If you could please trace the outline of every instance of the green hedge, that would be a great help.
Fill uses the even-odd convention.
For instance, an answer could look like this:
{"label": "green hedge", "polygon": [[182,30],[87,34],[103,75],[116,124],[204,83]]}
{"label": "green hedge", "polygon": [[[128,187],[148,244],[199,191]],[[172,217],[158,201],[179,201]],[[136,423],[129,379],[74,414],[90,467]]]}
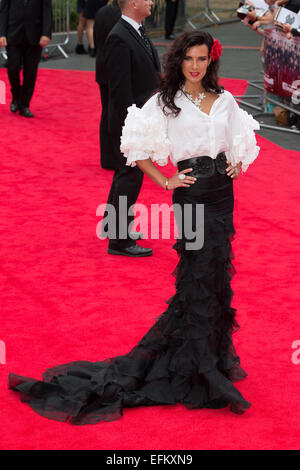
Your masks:
{"label": "green hedge", "polygon": [[78,22],[77,5],[76,7],[77,3],[76,0],[70,0],[70,30],[73,31],[77,29]]}

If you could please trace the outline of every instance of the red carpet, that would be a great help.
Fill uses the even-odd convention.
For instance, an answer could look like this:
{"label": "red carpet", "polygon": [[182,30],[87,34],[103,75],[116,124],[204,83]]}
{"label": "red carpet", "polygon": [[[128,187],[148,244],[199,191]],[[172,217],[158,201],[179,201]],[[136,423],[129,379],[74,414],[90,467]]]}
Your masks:
{"label": "red carpet", "polygon": [[[300,427],[299,404],[300,366],[292,362],[292,343],[299,339],[299,276],[297,266],[299,258],[299,153],[285,150],[258,136],[261,153],[247,173],[234,182],[236,203],[235,208],[236,239],[233,244],[237,274],[233,279],[234,299],[240,330],[233,338],[243,367],[250,375],[236,386],[253,405],[244,415],[238,416],[227,410],[188,410],[181,405],[127,409],[120,421],[77,427],[45,419],[20,402],[17,394],[6,389],[8,372],[39,378],[47,367],[75,360],[95,361],[128,352],[154,323],[156,317],[166,309],[165,301],[174,293],[174,279],[171,274],[177,262],[177,256],[172,247],[173,240],[146,240],[141,244],[153,247],[154,256],[141,260],[106,255],[107,241],[98,240],[96,233],[98,204],[105,203],[113,173],[100,169],[98,148],[99,96],[93,73],[68,71],[40,70],[32,107],[36,117],[31,120],[10,114],[8,88],[6,105],[0,105],[1,125],[1,218],[1,312],[0,339],[6,343],[6,364],[0,364],[0,397],[1,449],[298,449]],[[171,203],[171,193],[161,190],[146,178],[138,201],[148,206],[152,203]],[[224,79],[222,84],[234,94],[243,94],[247,85],[244,81]],[[6,70],[0,69],[0,79],[6,81]],[[170,165],[166,170],[170,175],[174,170]]]}

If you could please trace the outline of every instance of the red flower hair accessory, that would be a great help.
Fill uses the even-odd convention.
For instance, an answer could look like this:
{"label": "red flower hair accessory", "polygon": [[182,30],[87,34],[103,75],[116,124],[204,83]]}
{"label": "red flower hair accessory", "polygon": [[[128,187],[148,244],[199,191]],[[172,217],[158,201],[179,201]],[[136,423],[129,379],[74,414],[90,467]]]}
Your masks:
{"label": "red flower hair accessory", "polygon": [[213,38],[214,40],[214,42],[209,55],[212,59],[214,61],[218,60],[220,58],[222,51],[222,47],[220,43],[217,39]]}

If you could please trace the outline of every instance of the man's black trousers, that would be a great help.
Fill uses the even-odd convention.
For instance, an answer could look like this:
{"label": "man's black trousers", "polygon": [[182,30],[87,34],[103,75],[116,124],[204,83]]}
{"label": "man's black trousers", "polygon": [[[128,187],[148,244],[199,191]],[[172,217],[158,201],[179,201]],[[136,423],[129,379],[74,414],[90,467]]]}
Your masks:
{"label": "man's black trousers", "polygon": [[[38,45],[30,45],[25,38],[23,43],[19,45],[8,45],[6,49],[8,58],[7,63],[8,76],[10,81],[12,97],[14,101],[18,101],[20,106],[28,107],[33,94],[37,75],[38,66],[41,56],[42,48]],[[20,73],[22,68],[23,70],[23,82],[21,83]]]}

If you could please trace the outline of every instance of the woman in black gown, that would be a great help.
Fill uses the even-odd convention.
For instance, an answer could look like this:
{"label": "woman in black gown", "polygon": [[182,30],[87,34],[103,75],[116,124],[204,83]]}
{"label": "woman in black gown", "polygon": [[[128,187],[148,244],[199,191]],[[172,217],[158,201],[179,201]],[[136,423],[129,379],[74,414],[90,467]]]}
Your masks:
{"label": "woman in black gown", "polygon": [[[116,420],[121,417],[125,407],[160,405],[181,403],[188,408],[221,408],[229,406],[231,411],[241,414],[251,406],[234,386],[234,382],[246,376],[232,342],[232,334],[237,330],[236,311],[231,306],[233,292],[230,283],[233,273],[231,242],[235,232],[233,224],[233,180],[252,163],[258,153],[253,129],[258,128],[256,121],[238,106],[231,94],[219,86],[217,74],[221,45],[204,31],[181,34],[173,44],[166,61],[164,78],[158,92],[140,109],[134,105],[129,108],[123,131],[121,147],[128,164],[137,165],[159,186],[173,191],[173,202],[184,212],[187,203],[192,209],[192,224],[196,227],[198,206],[204,207],[204,243],[202,247],[194,245],[183,230],[174,247],[180,256],[176,272],[176,293],[168,302],[168,307],[141,340],[128,353],[96,362],[79,361],[52,367],[45,372],[41,381],[13,374],[9,374],[9,388],[20,392],[21,400],[28,403],[36,412],[45,417],[78,425]],[[163,165],[167,163],[169,156],[178,169],[168,180],[153,162]],[[177,223],[181,223],[179,210]]]}

